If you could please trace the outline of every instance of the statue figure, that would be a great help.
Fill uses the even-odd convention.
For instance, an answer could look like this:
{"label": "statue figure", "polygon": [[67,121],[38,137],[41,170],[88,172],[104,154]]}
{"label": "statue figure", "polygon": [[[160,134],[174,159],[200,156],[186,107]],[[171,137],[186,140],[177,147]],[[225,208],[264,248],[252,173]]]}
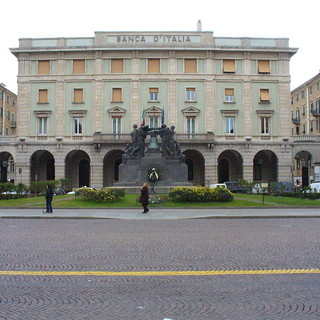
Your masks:
{"label": "statue figure", "polygon": [[125,153],[122,158],[124,162],[129,159],[140,159],[144,156],[145,148],[145,139],[149,131],[149,127],[147,126],[142,126],[138,129],[136,124],[134,125],[133,126],[133,130],[131,134],[132,139],[131,143],[127,145],[124,151]]}
{"label": "statue figure", "polygon": [[160,135],[162,142],[162,153],[165,158],[169,158],[173,157],[174,153],[173,147],[170,143],[172,139],[173,140],[174,131],[173,130],[173,134],[170,130],[164,123],[159,129],[155,130],[155,133],[159,135]]}

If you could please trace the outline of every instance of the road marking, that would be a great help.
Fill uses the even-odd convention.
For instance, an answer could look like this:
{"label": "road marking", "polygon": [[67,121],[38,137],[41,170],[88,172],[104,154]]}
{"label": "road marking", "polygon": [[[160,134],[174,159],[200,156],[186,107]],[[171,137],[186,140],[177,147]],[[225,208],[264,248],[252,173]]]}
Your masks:
{"label": "road marking", "polygon": [[320,273],[320,269],[272,269],[270,270],[218,270],[196,271],[126,271],[121,272],[103,271],[22,271],[10,271],[0,270],[0,275],[4,275],[43,276],[196,276],[231,275],[260,275],[283,274],[316,274]]}

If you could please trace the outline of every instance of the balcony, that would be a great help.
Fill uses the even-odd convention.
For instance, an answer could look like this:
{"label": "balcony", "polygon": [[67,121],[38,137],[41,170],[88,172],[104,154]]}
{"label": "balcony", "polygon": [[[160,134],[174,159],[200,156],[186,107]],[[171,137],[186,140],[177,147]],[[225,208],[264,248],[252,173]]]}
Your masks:
{"label": "balcony", "polygon": [[16,128],[16,121],[11,121],[10,124],[11,129],[12,128]]}
{"label": "balcony", "polygon": [[292,120],[293,124],[298,125],[300,125],[300,118],[292,118]]}
{"label": "balcony", "polygon": [[316,117],[320,117],[320,107],[319,109],[311,110],[312,116]]}

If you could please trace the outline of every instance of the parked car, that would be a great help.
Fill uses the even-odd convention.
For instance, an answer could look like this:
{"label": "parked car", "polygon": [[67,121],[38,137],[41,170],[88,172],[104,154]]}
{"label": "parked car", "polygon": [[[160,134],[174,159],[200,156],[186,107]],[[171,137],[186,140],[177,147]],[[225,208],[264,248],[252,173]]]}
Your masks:
{"label": "parked car", "polygon": [[64,188],[60,187],[56,187],[54,191],[54,194],[57,195],[62,195],[66,194],[66,192]]}
{"label": "parked car", "polygon": [[215,184],[212,184],[208,187],[213,188],[220,187],[227,188],[227,187],[225,183],[219,183]]}
{"label": "parked car", "polygon": [[311,192],[320,193],[320,182],[315,182],[310,184],[309,185],[310,191],[308,192]]}

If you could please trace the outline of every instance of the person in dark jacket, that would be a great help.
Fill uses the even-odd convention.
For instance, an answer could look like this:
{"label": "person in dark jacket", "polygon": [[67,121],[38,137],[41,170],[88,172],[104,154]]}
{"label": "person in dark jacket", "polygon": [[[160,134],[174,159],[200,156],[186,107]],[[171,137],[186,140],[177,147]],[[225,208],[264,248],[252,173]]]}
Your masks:
{"label": "person in dark jacket", "polygon": [[141,190],[140,201],[144,209],[145,210],[141,213],[148,213],[149,211],[148,207],[149,201],[149,197],[148,184],[146,183],[145,182]]}
{"label": "person in dark jacket", "polygon": [[51,185],[46,185],[46,196],[45,194],[46,202],[46,210],[42,212],[44,213],[50,213],[54,212],[52,210],[53,191]]}

